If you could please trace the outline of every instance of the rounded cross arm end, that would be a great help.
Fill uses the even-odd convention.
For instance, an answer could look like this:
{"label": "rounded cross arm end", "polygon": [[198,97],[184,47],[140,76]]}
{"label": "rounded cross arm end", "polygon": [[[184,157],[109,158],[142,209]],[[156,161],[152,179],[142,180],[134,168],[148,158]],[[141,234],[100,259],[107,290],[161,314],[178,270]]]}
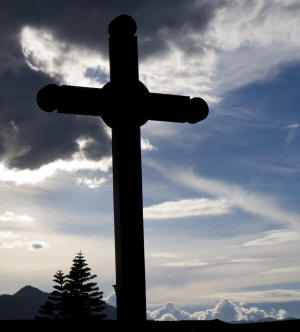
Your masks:
{"label": "rounded cross arm end", "polygon": [[203,120],[207,117],[209,113],[209,109],[207,104],[202,98],[196,97],[197,98],[192,98],[190,101],[190,114],[188,122],[192,124],[196,123]]}
{"label": "rounded cross arm end", "polygon": [[43,110],[47,112],[51,112],[57,109],[57,108],[59,101],[59,94],[60,88],[58,85],[54,84],[51,84],[47,85],[38,92],[37,95],[36,100],[39,107]]}

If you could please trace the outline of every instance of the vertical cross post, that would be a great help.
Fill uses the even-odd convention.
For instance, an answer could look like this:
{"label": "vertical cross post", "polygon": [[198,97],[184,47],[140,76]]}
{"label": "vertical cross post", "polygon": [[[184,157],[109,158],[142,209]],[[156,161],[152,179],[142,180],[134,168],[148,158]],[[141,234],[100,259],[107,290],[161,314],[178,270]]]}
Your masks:
{"label": "vertical cross post", "polygon": [[[140,143],[140,124],[133,121],[124,123],[120,122],[118,126],[112,126],[113,183],[114,205],[115,246],[116,268],[116,283],[117,317],[118,321],[128,321],[133,319],[132,313],[134,307],[135,319],[146,321],[146,301],[145,278],[144,245],[142,183],[141,148]],[[110,36],[109,43],[110,71],[110,80],[111,84],[124,90],[128,90],[139,82],[138,69],[138,58],[137,39],[134,35],[136,30],[135,23],[132,19],[132,26],[127,26],[128,30],[123,26],[117,26],[116,22],[112,21],[109,27]],[[122,109],[117,112],[126,113],[134,112],[134,109]]]}

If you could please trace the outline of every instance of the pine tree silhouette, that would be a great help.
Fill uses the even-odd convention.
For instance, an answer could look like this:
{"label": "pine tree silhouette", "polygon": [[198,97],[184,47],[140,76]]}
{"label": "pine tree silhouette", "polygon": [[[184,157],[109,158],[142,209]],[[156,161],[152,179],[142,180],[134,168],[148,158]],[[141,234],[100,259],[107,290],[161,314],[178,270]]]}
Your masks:
{"label": "pine tree silhouette", "polygon": [[57,284],[52,287],[56,290],[51,292],[46,302],[39,310],[39,315],[35,319],[51,319],[57,320],[61,319],[74,320],[81,320],[92,319],[103,320],[107,315],[100,312],[105,309],[105,302],[102,300],[103,296],[103,292],[99,292],[99,288],[96,282],[92,282],[90,281],[98,276],[90,273],[91,269],[89,268],[83,255],[80,251],[73,260],[73,264],[68,275],[64,275],[62,271],[58,271],[54,276],[53,281]]}
{"label": "pine tree silhouette", "polygon": [[89,268],[83,255],[80,251],[75,257],[69,274],[66,276],[67,280],[66,286],[67,294],[67,308],[66,317],[69,319],[74,319],[78,320],[85,319],[103,319],[107,315],[99,313],[104,309],[103,292],[99,292],[99,288],[96,282],[89,282],[98,276],[90,273],[91,269]]}
{"label": "pine tree silhouette", "polygon": [[51,292],[49,296],[44,305],[42,305],[39,311],[39,316],[35,317],[38,319],[54,319],[56,320],[65,318],[66,307],[66,289],[65,287],[66,279],[64,274],[60,269],[54,276],[53,280],[57,285],[52,286],[55,290]]}

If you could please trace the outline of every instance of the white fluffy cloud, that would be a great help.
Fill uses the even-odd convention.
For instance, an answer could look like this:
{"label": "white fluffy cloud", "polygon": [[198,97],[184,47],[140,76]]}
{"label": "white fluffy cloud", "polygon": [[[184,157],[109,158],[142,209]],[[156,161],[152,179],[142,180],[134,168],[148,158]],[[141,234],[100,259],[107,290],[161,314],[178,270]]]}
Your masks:
{"label": "white fluffy cloud", "polygon": [[150,139],[147,139],[141,138],[141,150],[144,151],[151,151],[157,149],[157,148],[153,146],[149,140]]}
{"label": "white fluffy cloud", "polygon": [[189,320],[191,319],[191,315],[189,313],[182,310],[173,304],[172,303],[168,303],[166,304],[165,304],[160,308],[154,311],[150,312],[148,312],[148,315],[154,320]]}
{"label": "white fluffy cloud", "polygon": [[225,199],[219,199],[215,200],[204,198],[198,199],[187,199],[176,201],[168,201],[148,207],[144,208],[144,217],[151,219],[166,219],[188,217],[206,215],[213,215],[226,214],[230,212],[230,208],[231,204],[229,200]]}
{"label": "white fluffy cloud", "polygon": [[286,311],[282,309],[278,311],[273,311],[269,313],[256,307],[252,307],[249,309],[233,302],[229,300],[222,300],[212,309],[208,309],[204,311],[196,312],[192,315],[195,319],[200,320],[204,320],[219,319],[226,322],[237,321],[257,321],[262,320],[267,318],[282,319],[286,316]]}
{"label": "white fluffy cloud", "polygon": [[285,310],[281,309],[277,311],[273,310],[269,313],[256,307],[247,308],[244,306],[233,302],[229,300],[223,300],[218,302],[214,308],[201,311],[191,314],[183,310],[171,303],[167,303],[160,308],[156,310],[152,311],[148,311],[148,315],[149,319],[158,320],[209,320],[218,319],[226,322],[241,321],[257,321],[266,319],[270,318],[277,319],[281,319],[285,318],[287,312]]}

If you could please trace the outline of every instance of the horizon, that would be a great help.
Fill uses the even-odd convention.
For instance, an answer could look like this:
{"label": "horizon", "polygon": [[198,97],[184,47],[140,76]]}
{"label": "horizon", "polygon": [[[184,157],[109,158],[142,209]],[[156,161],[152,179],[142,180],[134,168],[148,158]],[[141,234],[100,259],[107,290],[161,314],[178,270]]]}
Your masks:
{"label": "horizon", "polygon": [[112,292],[115,281],[114,237],[110,129],[98,118],[41,112],[36,104],[35,97],[38,90],[48,83],[101,87],[109,80],[107,24],[119,14],[126,13],[136,19],[139,50],[140,79],[150,91],[201,97],[208,102],[210,113],[207,119],[195,125],[148,121],[141,129],[147,305],[167,303],[190,306],[223,301],[254,303],[300,301],[299,261],[296,254],[300,250],[299,161],[299,124],[300,48],[298,44],[300,7],[295,0],[278,2],[198,1],[182,2],[134,1],[129,4],[88,3],[52,2],[46,10],[40,3],[28,7],[12,0],[1,2],[0,11],[8,13],[1,23],[0,77],[3,88],[0,94],[0,152],[0,190],[3,198],[0,207],[0,256],[2,263],[0,274],[0,293],[10,293],[26,284],[51,292],[51,280],[57,270],[67,271],[76,253],[81,249],[107,298]]}
{"label": "horizon", "polygon": [[[230,323],[235,322],[252,322],[275,321],[294,319],[299,319],[300,315],[299,301],[272,303],[237,303],[227,300],[223,300],[218,302],[214,303],[191,306],[192,305],[175,305],[171,303],[166,303],[154,306],[148,305],[147,308],[147,320],[166,321],[187,320],[219,320]],[[34,290],[35,298],[38,292],[50,295],[50,293],[47,293],[31,285],[26,285],[20,289],[14,294],[0,294],[0,301],[2,296],[14,296],[24,294],[24,289],[26,289],[26,297],[28,301],[28,291]],[[116,310],[115,296],[109,296],[103,299],[105,303],[115,308]],[[110,319],[113,319],[113,311],[110,310]]]}

